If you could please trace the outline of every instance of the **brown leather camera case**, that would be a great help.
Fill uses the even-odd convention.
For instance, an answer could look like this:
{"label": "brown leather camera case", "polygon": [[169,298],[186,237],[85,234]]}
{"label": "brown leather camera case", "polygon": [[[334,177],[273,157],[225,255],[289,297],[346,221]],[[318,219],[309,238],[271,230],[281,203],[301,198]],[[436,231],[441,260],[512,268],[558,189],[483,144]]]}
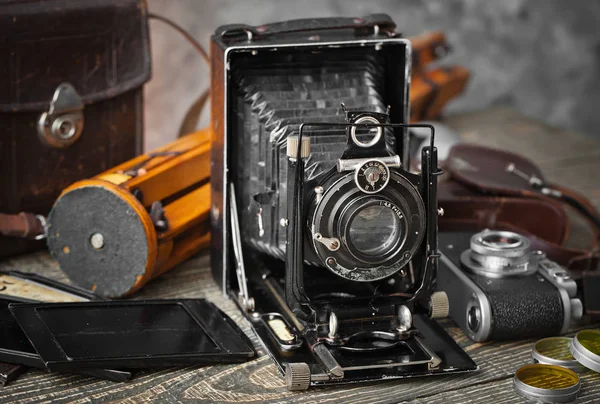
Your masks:
{"label": "brown leather camera case", "polygon": [[[0,5],[0,82],[0,213],[32,212],[46,215],[62,190],[77,180],[90,177],[131,158],[143,151],[142,121],[143,115],[142,85],[150,78],[151,63],[146,3],[140,0],[106,0],[101,2],[92,0],[54,0],[32,1],[4,0]],[[29,250],[37,246],[30,241],[11,237],[0,237],[0,257]]]}

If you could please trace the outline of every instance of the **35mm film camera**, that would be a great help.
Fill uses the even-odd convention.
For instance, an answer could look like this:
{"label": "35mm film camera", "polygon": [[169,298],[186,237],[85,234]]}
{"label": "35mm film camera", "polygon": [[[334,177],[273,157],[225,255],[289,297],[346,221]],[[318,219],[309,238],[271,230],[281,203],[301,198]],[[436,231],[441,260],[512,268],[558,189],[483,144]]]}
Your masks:
{"label": "35mm film camera", "polygon": [[385,14],[366,17],[290,21],[257,27],[238,25],[220,27],[212,39],[212,76],[213,165],[211,175],[212,199],[212,265],[215,277],[222,284],[224,292],[234,297],[285,376],[290,389],[306,389],[312,384],[351,382],[473,370],[476,365],[428,314],[436,309],[431,297],[437,266],[437,158],[432,127],[431,145],[423,149],[421,173],[408,172],[409,89],[411,60],[410,42],[394,32],[395,25]]}
{"label": "35mm film camera", "polygon": [[551,336],[566,333],[573,322],[582,319],[583,305],[577,294],[577,284],[566,269],[547,258],[543,252],[531,249],[529,238],[514,232],[487,229],[478,233],[452,232],[440,233],[440,249],[442,254],[438,275],[438,286],[447,293],[450,305],[450,316],[473,341],[501,340]]}

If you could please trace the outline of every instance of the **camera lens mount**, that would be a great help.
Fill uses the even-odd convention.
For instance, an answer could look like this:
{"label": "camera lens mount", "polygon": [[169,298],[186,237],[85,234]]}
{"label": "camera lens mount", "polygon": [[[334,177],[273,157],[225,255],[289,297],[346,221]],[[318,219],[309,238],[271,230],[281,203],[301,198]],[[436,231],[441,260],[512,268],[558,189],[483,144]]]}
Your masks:
{"label": "camera lens mount", "polygon": [[[308,222],[313,249],[324,266],[339,276],[354,281],[369,282],[385,278],[397,272],[411,260],[423,239],[425,231],[425,209],[423,201],[414,186],[406,178],[394,171],[390,173],[389,184],[377,194],[366,194],[356,186],[354,173],[350,172],[334,180],[322,184],[324,191],[308,213]],[[340,240],[339,248],[332,249],[322,242],[323,238]],[[320,240],[315,239],[315,234],[320,234]]]}
{"label": "camera lens mount", "polygon": [[499,278],[507,276],[520,276],[529,275],[537,271],[539,258],[538,255],[529,251],[530,241],[525,237],[517,233],[506,231],[497,231],[485,230],[472,236],[470,243],[471,248],[465,251],[461,255],[461,261],[463,265],[473,273],[493,278]]}

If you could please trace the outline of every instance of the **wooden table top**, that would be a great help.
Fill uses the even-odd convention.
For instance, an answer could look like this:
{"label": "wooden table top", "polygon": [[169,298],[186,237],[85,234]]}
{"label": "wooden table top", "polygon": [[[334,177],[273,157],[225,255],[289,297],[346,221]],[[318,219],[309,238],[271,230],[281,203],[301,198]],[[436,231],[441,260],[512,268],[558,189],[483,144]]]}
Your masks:
{"label": "wooden table top", "polygon": [[[85,403],[92,402],[158,402],[163,403],[186,402],[316,402],[374,403],[410,401],[414,400],[431,403],[485,402],[502,403],[524,402],[513,390],[513,376],[516,369],[531,362],[530,351],[534,340],[486,343],[472,343],[449,319],[442,322],[448,333],[467,351],[480,367],[479,372],[325,388],[314,388],[304,392],[290,392],[286,390],[284,381],[232,301],[225,299],[210,275],[208,253],[202,253],[149,284],[133,298],[205,298],[213,302],[236,321],[255,343],[258,355],[254,360],[238,365],[196,366],[137,372],[129,383],[118,383],[74,375],[46,373],[38,370],[31,370],[0,390],[0,403],[63,402]],[[526,155],[539,165],[548,180],[571,187],[587,196],[596,206],[600,208],[600,140],[581,136],[544,125],[525,117],[510,109],[498,107],[487,111],[458,115],[447,119],[445,123],[458,130],[465,141],[505,149]],[[39,273],[63,281],[65,277],[46,251],[0,262],[0,269]],[[578,403],[600,402],[600,374],[588,371],[581,375],[582,389]]]}

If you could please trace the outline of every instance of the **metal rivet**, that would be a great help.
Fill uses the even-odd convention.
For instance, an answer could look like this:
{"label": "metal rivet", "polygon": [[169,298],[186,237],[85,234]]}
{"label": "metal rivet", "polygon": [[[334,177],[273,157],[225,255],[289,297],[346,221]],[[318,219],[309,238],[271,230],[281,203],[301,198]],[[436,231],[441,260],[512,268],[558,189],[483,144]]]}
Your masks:
{"label": "metal rivet", "polygon": [[75,133],[75,131],[74,126],[72,122],[68,120],[65,120],[60,123],[58,127],[58,136],[64,139],[68,139],[72,137]]}
{"label": "metal rivet", "polygon": [[97,250],[101,250],[104,246],[104,238],[102,234],[98,233],[94,233],[90,238],[90,244]]}

